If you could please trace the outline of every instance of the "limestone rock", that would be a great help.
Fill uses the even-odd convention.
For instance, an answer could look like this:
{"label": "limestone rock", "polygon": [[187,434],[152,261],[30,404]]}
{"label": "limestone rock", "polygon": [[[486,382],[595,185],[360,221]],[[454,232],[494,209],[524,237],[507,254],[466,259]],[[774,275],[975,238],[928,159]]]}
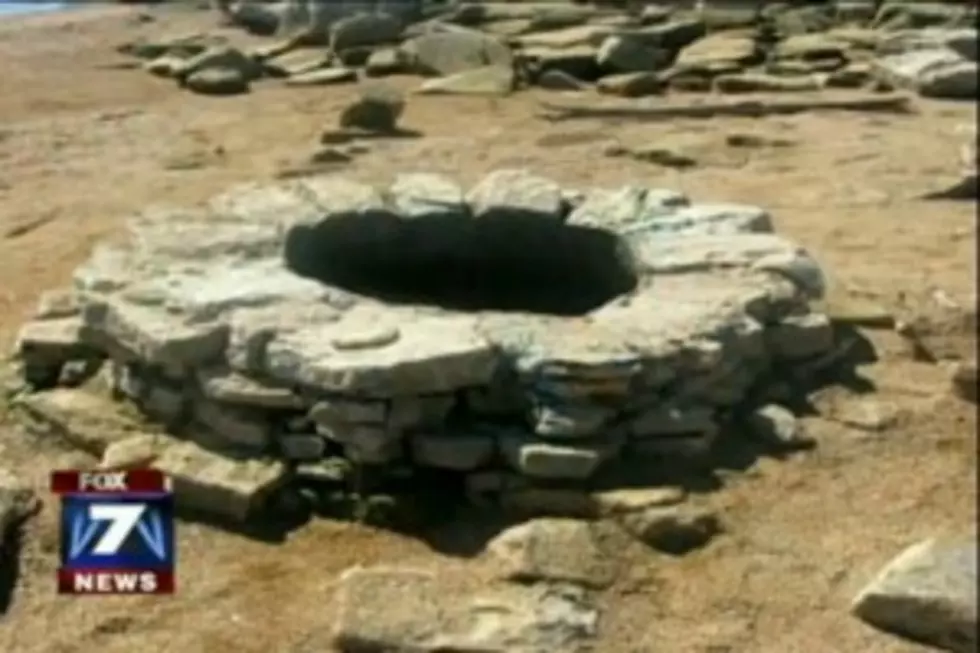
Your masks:
{"label": "limestone rock", "polygon": [[880,42],[877,49],[878,53],[883,55],[898,54],[919,50],[949,49],[972,61],[977,61],[978,52],[977,48],[978,34],[976,28],[964,29],[929,28],[918,30],[901,30],[888,33],[887,37]]}
{"label": "limestone rock", "polygon": [[669,62],[669,53],[646,45],[640,40],[626,35],[614,35],[606,39],[600,47],[596,55],[598,64],[605,70],[620,73],[627,73],[656,71],[664,67]]}
{"label": "limestone rock", "polygon": [[125,415],[109,400],[83,390],[55,389],[22,396],[15,402],[15,408],[24,411],[40,434],[57,436],[86,452],[96,456],[102,456],[108,446],[143,431],[138,422]]}
{"label": "limestone rock", "polygon": [[826,315],[818,314],[788,316],[767,332],[768,345],[776,358],[787,359],[805,359],[823,354],[833,349],[834,345],[834,331],[830,320]]}
{"label": "limestone rock", "polygon": [[249,82],[245,75],[239,70],[228,67],[211,67],[188,73],[183,82],[185,87],[194,92],[206,95],[235,95],[247,92],[249,88]]}
{"label": "limestone rock", "polygon": [[898,30],[932,28],[976,28],[976,8],[956,3],[932,2],[883,2],[870,26],[883,30]]}
{"label": "limestone rock", "polygon": [[78,296],[73,289],[66,288],[43,291],[34,314],[35,320],[46,320],[72,317],[79,315],[81,308]]}
{"label": "limestone rock", "polygon": [[239,522],[244,521],[261,509],[264,502],[285,480],[285,468],[282,463],[262,460],[237,460],[203,448],[192,442],[181,442],[166,448],[154,462],[153,467],[168,475],[172,480],[177,504],[190,510]]}
{"label": "limestone rock", "polygon": [[[262,66],[239,50],[228,46],[214,46],[195,56],[187,59],[175,72],[176,77],[190,81],[190,77],[205,70],[219,70],[228,78],[234,77],[239,80],[241,84],[246,84],[262,76]],[[199,78],[206,79],[211,75],[204,75]]]}
{"label": "limestone rock", "polygon": [[429,215],[442,212],[453,215],[465,214],[468,209],[465,203],[464,192],[460,185],[454,180],[444,176],[432,173],[402,173],[397,175],[389,190],[390,200],[396,210],[404,216]]}
{"label": "limestone rock", "polygon": [[154,38],[141,38],[121,44],[116,47],[116,51],[125,54],[146,60],[151,60],[166,55],[172,55],[183,58],[195,56],[211,48],[223,45],[227,42],[226,38],[204,33],[190,33]]}
{"label": "limestone rock", "polygon": [[630,98],[642,97],[661,93],[665,86],[663,80],[657,74],[648,72],[633,72],[603,76],[596,85],[600,93]]}
{"label": "limestone rock", "polygon": [[383,650],[428,653],[450,650],[468,650],[495,653],[557,651],[580,652],[596,632],[599,613],[585,591],[575,587],[521,586],[486,587],[476,592],[456,575],[434,573],[426,570],[391,567],[360,568],[351,568],[342,574],[338,594],[339,613],[330,640],[308,641],[297,653],[315,653],[332,646],[346,653]]}
{"label": "limestone rock", "polygon": [[640,488],[627,488],[615,490],[607,490],[594,494],[593,498],[596,504],[600,515],[608,517],[659,507],[674,506],[682,503],[686,499],[686,494],[682,488],[668,486],[666,487]]}
{"label": "limestone rock", "polygon": [[706,35],[707,27],[704,21],[696,18],[690,19],[680,19],[636,29],[621,30],[616,33],[623,35],[628,35],[640,41],[649,47],[654,47],[676,52]]}
{"label": "limestone rock", "polygon": [[403,45],[402,50],[415,69],[422,74],[445,76],[476,68],[490,66],[512,68],[512,55],[507,46],[491,36],[478,32],[466,30],[455,30],[450,32],[436,32],[420,36]]}
{"label": "limestone rock", "polygon": [[618,521],[626,531],[648,546],[668,554],[678,555],[703,546],[721,531],[721,525],[715,514],[707,509],[681,505],[677,506],[660,506],[629,512],[618,517]]}
{"label": "limestone rock", "polygon": [[714,80],[714,88],[720,92],[733,94],[738,93],[779,92],[812,92],[820,89],[820,81],[814,77],[790,77],[776,76],[759,73],[739,73],[741,74],[721,75]]}
{"label": "limestone rock", "polygon": [[143,433],[138,433],[124,439],[110,443],[106,448],[99,465],[100,469],[115,470],[141,469],[152,466],[152,464],[173,440],[159,434]]}
{"label": "limestone rock", "polygon": [[418,89],[419,94],[436,95],[478,95],[501,96],[510,94],[514,89],[514,74],[512,68],[501,66],[488,66],[459,72],[443,77],[439,77],[427,80]]}
{"label": "limestone rock", "polygon": [[601,25],[589,24],[525,35],[517,39],[523,50],[532,50],[536,48],[551,48],[559,50],[565,50],[582,46],[586,46],[590,48],[598,48],[602,42],[616,31],[613,27]]}
{"label": "limestone rock", "polygon": [[18,334],[14,354],[21,361],[28,373],[27,381],[39,389],[49,388],[57,384],[65,365],[73,361],[83,361],[100,358],[98,352],[85,341],[82,319],[78,316],[34,320],[23,326]]}
{"label": "limestone rock", "polygon": [[507,529],[488,543],[486,551],[499,563],[504,578],[521,582],[555,581],[572,583],[594,588],[606,587],[613,582],[617,571],[617,550],[608,548],[608,543],[603,542],[598,525],[579,520],[556,518],[539,518]]}
{"label": "limestone rock", "polygon": [[369,77],[381,77],[406,72],[407,68],[404,59],[400,50],[393,48],[383,48],[372,51],[365,63],[364,68],[365,75]]}
{"label": "limestone rock", "polygon": [[330,47],[335,53],[348,48],[392,43],[398,40],[402,32],[402,21],[396,17],[383,12],[364,12],[342,17],[330,26]]}
{"label": "limestone rock", "polygon": [[483,466],[490,462],[496,451],[495,442],[491,435],[483,433],[449,433],[420,433],[410,437],[410,448],[413,461],[420,465],[458,471],[469,471]]}
{"label": "limestone rock", "polygon": [[200,369],[197,374],[197,381],[205,397],[220,403],[277,409],[298,409],[305,405],[303,400],[289,389],[268,386],[231,370],[213,367]]}
{"label": "limestone rock", "polygon": [[753,435],[765,443],[783,449],[793,449],[807,447],[813,445],[813,440],[807,436],[801,423],[792,412],[785,408],[776,404],[769,404],[758,409],[749,418],[748,425]]}
{"label": "limestone rock", "polygon": [[675,208],[690,205],[690,200],[680,192],[631,185],[616,189],[596,189],[586,193],[584,200],[572,211],[567,220],[567,224],[620,229],[631,224],[640,223],[660,215],[670,215]]}
{"label": "limestone rock", "polygon": [[674,69],[687,72],[694,71],[707,71],[732,72],[743,65],[752,61],[758,56],[756,43],[750,37],[722,32],[717,34],[713,34],[692,43],[681,50],[674,63]]}
{"label": "limestone rock", "polygon": [[391,132],[395,130],[398,121],[404,109],[404,99],[400,92],[391,87],[377,83],[364,87],[358,100],[346,107],[340,116],[339,126],[343,128],[357,128],[372,132]]}
{"label": "limestone rock", "polygon": [[967,653],[976,650],[978,638],[977,613],[977,544],[975,539],[951,540],[930,539],[910,547],[889,563],[853,601],[852,612],[861,619],[878,628],[956,653]]}
{"label": "limestone rock", "polygon": [[561,91],[580,91],[587,88],[587,84],[571,75],[556,69],[552,69],[543,71],[536,79],[536,85],[545,89]]}
{"label": "limestone rock", "polygon": [[615,440],[600,439],[591,441],[576,440],[573,444],[557,444],[535,441],[527,437],[507,435],[502,437],[500,445],[503,457],[512,468],[531,478],[584,480],[594,475],[605,461],[617,455],[622,443]]}
{"label": "limestone rock", "polygon": [[357,71],[350,68],[321,68],[319,69],[290,75],[285,83],[290,86],[318,86],[348,83],[357,81]]}
{"label": "limestone rock", "polygon": [[467,201],[471,208],[475,217],[491,217],[497,212],[520,210],[559,220],[562,216],[563,202],[560,187],[554,181],[532,174],[529,170],[514,169],[495,171],[473,187],[467,195]]}
{"label": "limestone rock", "polygon": [[936,48],[934,49],[913,50],[905,53],[882,57],[875,62],[875,74],[877,78],[898,87],[912,89],[927,97],[959,99],[975,98],[977,94],[977,63],[966,59],[958,53],[950,49]]}

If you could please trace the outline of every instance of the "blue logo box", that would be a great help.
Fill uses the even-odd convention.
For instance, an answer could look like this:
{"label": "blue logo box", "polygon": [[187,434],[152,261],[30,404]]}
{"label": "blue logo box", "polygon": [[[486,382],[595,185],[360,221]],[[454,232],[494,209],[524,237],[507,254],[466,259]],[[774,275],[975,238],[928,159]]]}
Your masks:
{"label": "blue logo box", "polygon": [[134,470],[123,472],[84,472],[72,471],[54,472],[51,489],[62,496],[59,586],[62,593],[83,594],[172,593],[174,584],[175,548],[174,517],[174,500],[168,480],[157,470]]}

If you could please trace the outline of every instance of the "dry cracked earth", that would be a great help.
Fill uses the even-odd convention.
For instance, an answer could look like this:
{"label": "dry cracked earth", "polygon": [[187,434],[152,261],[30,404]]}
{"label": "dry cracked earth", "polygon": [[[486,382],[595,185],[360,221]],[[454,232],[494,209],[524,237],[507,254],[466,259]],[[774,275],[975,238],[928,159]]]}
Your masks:
{"label": "dry cracked earth", "polygon": [[[925,537],[976,534],[976,407],[954,396],[944,367],[915,359],[893,328],[864,328],[878,360],[860,367],[860,389],[828,388],[803,422],[818,446],[784,460],[758,459],[721,474],[722,487],[698,498],[722,515],[726,532],[705,548],[678,559],[636,553],[604,600],[600,651],[910,653],[927,649],[871,629],[847,613],[852,596],[896,553]],[[536,118],[537,91],[502,99],[411,97],[401,123],[425,135],[414,141],[379,141],[343,170],[355,178],[377,182],[409,169],[445,172],[470,183],[492,168],[527,166],[571,186],[613,186],[632,181],[684,191],[694,197],[760,205],[772,211],[779,231],[805,245],[824,266],[831,281],[830,314],[906,314],[928,304],[937,292],[970,307],[975,297],[976,203],[921,199],[958,179],[956,126],[976,121],[975,104],[916,101],[913,115],[807,114],[779,118],[549,123]],[[355,92],[351,87],[297,89],[268,85],[234,99],[184,94],[165,81],[117,68],[112,46],[137,35],[195,26],[202,15],[164,15],[148,24],[129,8],[92,9],[72,13],[5,21],[0,27],[0,344],[8,348],[41,291],[63,285],[95,242],[118,235],[124,215],[150,203],[186,203],[202,200],[236,182],[272,178],[305,155]],[[354,564],[414,564],[442,569],[462,565],[480,532],[464,523],[430,537],[411,537],[325,519],[311,523],[280,544],[260,543],[197,524],[179,529],[179,594],[168,598],[67,598],[54,595],[57,542],[57,505],[42,491],[46,506],[25,528],[15,581],[0,628],[0,649],[18,653],[152,652],[285,651],[332,619],[337,575]],[[4,461],[43,489],[49,470],[72,465],[74,455],[48,443],[23,438],[10,423],[0,423]],[[699,165],[679,170],[603,154],[615,142],[655,144],[701,152]],[[757,135],[787,143],[732,151],[732,136]],[[945,337],[971,339],[975,334],[956,330]],[[483,582],[475,565],[471,582]]]}

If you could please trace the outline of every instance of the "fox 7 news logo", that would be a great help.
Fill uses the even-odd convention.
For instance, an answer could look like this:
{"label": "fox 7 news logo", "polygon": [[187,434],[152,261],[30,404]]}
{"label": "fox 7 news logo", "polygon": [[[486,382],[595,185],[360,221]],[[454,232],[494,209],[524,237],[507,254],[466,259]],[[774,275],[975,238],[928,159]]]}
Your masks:
{"label": "fox 7 news logo", "polygon": [[174,555],[173,536],[173,502],[170,493],[75,493],[62,496],[62,567],[59,574],[59,588],[61,592],[75,594],[151,594],[172,592]]}

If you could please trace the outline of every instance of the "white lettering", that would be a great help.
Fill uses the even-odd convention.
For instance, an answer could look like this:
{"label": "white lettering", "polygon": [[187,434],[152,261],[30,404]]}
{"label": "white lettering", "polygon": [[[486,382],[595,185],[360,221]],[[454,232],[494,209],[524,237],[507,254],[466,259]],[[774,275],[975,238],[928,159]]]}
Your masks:
{"label": "white lettering", "polygon": [[80,489],[84,491],[88,490],[105,491],[124,491],[127,489],[126,472],[110,472],[94,473],[84,472],[80,474],[79,481]]}
{"label": "white lettering", "polygon": [[115,504],[101,503],[89,506],[89,518],[94,521],[108,521],[109,525],[102,537],[97,541],[91,552],[95,555],[110,556],[117,553],[130,534],[137,526],[147,506],[141,504],[119,503]]}

